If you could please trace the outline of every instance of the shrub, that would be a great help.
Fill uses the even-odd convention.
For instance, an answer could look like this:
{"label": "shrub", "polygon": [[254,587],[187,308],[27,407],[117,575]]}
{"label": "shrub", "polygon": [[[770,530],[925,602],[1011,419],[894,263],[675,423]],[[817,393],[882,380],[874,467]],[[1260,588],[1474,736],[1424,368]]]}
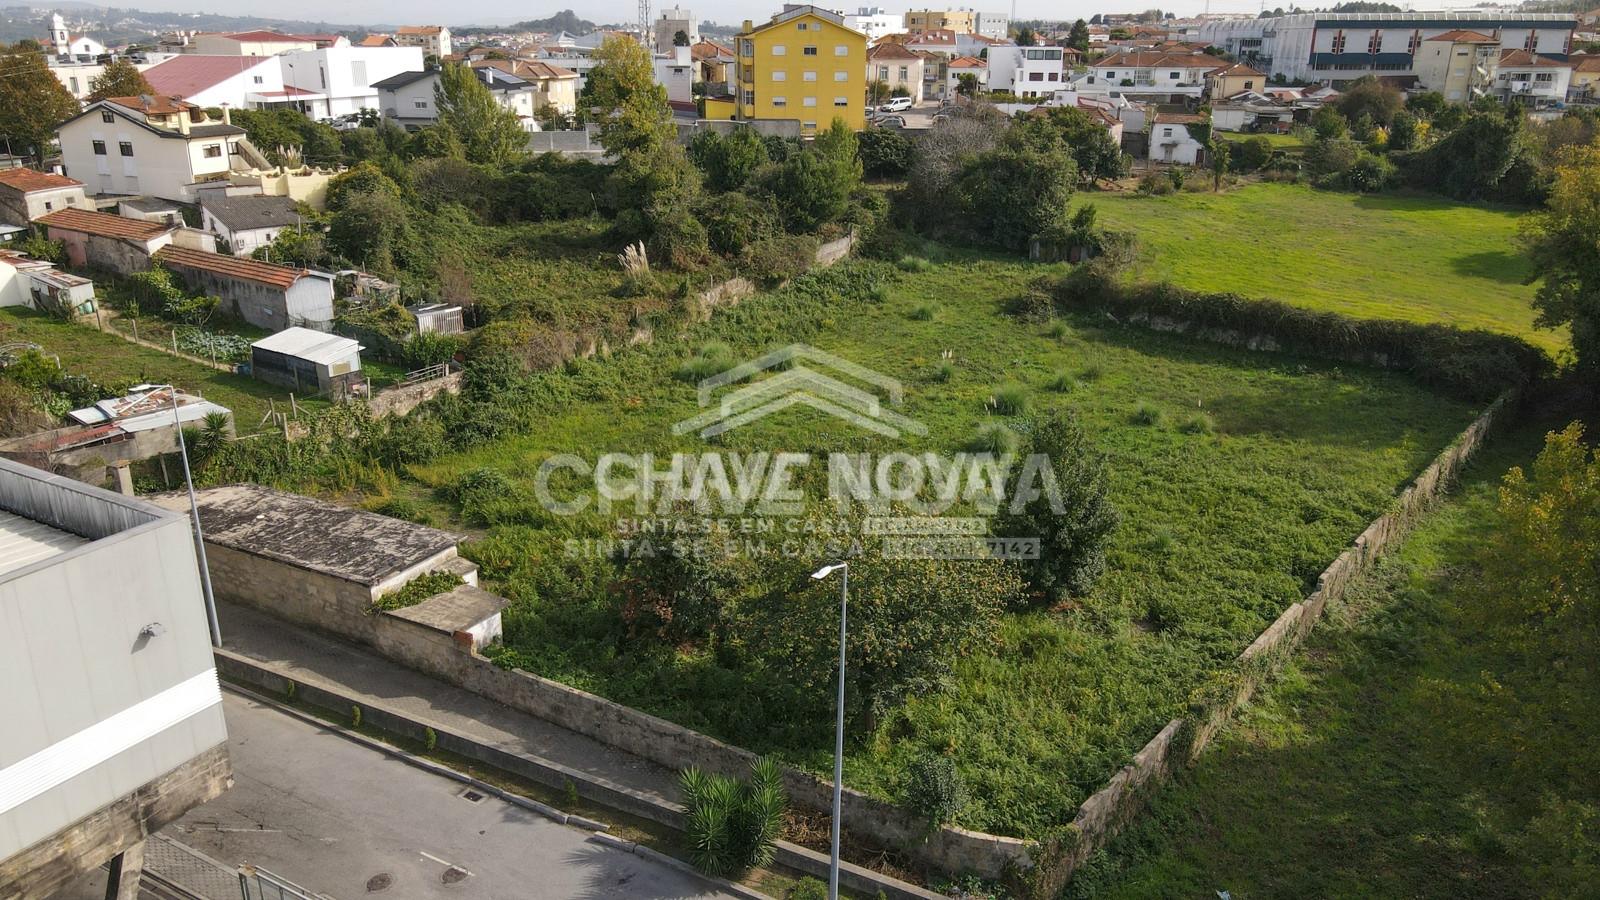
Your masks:
{"label": "shrub", "polygon": [[746,271],[752,279],[765,287],[771,288],[803,273],[815,262],[818,243],[815,237],[807,235],[775,235],[747,245],[741,257]]}
{"label": "shrub", "polygon": [[770,758],[762,758],[752,765],[750,777],[742,782],[726,776],[707,774],[696,768],[685,769],[680,780],[685,808],[685,831],[689,860],[700,871],[716,877],[735,876],[770,862],[773,853],[772,844],[780,836],[787,803],[780,766]]}
{"label": "shrub", "polygon": [[943,755],[925,755],[915,760],[908,768],[902,790],[902,801],[906,807],[925,815],[931,828],[952,822],[965,806],[967,802],[966,788],[953,759]]}
{"label": "shrub", "polygon": [[[1110,479],[1105,462],[1072,414],[1058,411],[1034,423],[1027,453],[1048,458],[1059,493],[1041,492],[1020,509],[1008,509],[996,522],[997,535],[1039,540],[1039,558],[1023,562],[1022,574],[1028,585],[1027,596],[1033,603],[1047,603],[1087,592],[1105,569],[1107,548],[1121,516],[1110,500]],[[1027,496],[1027,489],[1047,482],[1024,483],[1029,466],[1015,467],[1006,491],[1008,497]]]}
{"label": "shrub", "polygon": [[1344,182],[1349,189],[1360,192],[1377,192],[1390,187],[1397,179],[1396,167],[1385,158],[1363,152],[1354,163],[1344,173]]}
{"label": "shrub", "polygon": [[864,175],[871,178],[904,178],[911,164],[913,149],[911,139],[899,131],[870,127],[859,135],[857,152],[861,162]]}
{"label": "shrub", "polygon": [[1080,380],[1090,382],[1099,380],[1104,375],[1104,370],[1102,366],[1098,364],[1090,364],[1083,369],[1079,374]]}
{"label": "shrub", "polygon": [[447,592],[463,583],[461,577],[451,572],[434,571],[417,576],[399,588],[379,596],[368,609],[369,614],[379,611],[401,609],[413,606],[439,594]]}
{"label": "shrub", "polygon": [[676,376],[681,380],[692,383],[696,383],[732,367],[734,363],[731,352],[725,344],[713,342],[704,345],[692,356],[684,361],[677,371]]}
{"label": "shrub", "polygon": [[401,362],[409,369],[416,370],[451,361],[461,348],[461,339],[455,335],[430,332],[424,332],[415,335],[401,347]]}
{"label": "shrub", "polygon": [[459,477],[448,489],[448,496],[460,505],[464,519],[489,525],[488,509],[493,505],[515,494],[515,486],[507,476],[494,468],[480,467],[468,471]]}
{"label": "shrub", "polygon": [[926,259],[918,256],[905,256],[900,259],[897,264],[898,268],[902,271],[910,273],[924,273],[929,271],[933,268],[933,264]]}
{"label": "shrub", "polygon": [[1047,387],[1054,392],[1069,393],[1076,390],[1079,386],[1079,381],[1067,372],[1057,372],[1047,383]]}
{"label": "shrub", "polygon": [[1151,427],[1160,425],[1163,420],[1163,413],[1160,408],[1148,403],[1141,401],[1130,416],[1130,421],[1136,425]]}
{"label": "shrub", "polygon": [[1170,194],[1174,192],[1175,188],[1171,179],[1159,173],[1152,172],[1143,176],[1139,181],[1137,188],[1138,193],[1149,196],[1157,196]]}
{"label": "shrub", "polygon": [[1215,430],[1215,422],[1210,415],[1203,413],[1196,413],[1185,418],[1179,427],[1180,431],[1187,434],[1212,434]]}
{"label": "shrub", "polygon": [[947,383],[953,379],[956,373],[956,368],[952,362],[946,361],[942,361],[935,368],[932,376],[932,380],[938,383]]}
{"label": "shrub", "polygon": [[1015,382],[1002,385],[996,388],[990,398],[990,404],[995,411],[1003,415],[1019,415],[1027,411],[1028,403],[1028,393],[1026,387]]}
{"label": "shrub", "polygon": [[1033,286],[1024,292],[1010,299],[1006,305],[1008,313],[1024,322],[1046,322],[1055,315],[1055,301],[1049,291],[1039,286]]}
{"label": "shrub", "polygon": [[1016,432],[1002,424],[996,423],[986,423],[979,426],[973,437],[965,444],[965,449],[974,453],[988,453],[997,457],[1014,454],[1019,446],[1020,440]]}
{"label": "shrub", "polygon": [[1248,173],[1258,171],[1266,165],[1272,156],[1273,150],[1271,141],[1262,136],[1255,136],[1239,142],[1233,146],[1229,161],[1232,168],[1235,172]]}
{"label": "shrub", "polygon": [[926,322],[931,321],[936,317],[936,312],[934,307],[929,304],[921,304],[909,312],[908,317],[914,321]]}

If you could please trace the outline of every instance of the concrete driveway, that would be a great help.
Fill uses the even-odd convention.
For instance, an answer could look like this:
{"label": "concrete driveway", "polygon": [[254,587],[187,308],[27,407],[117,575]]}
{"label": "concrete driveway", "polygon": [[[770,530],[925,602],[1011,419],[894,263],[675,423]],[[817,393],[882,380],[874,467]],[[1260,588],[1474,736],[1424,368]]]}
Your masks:
{"label": "concrete driveway", "polygon": [[733,896],[690,874],[586,840],[586,832],[558,824],[489,795],[473,800],[463,785],[429,774],[252,700],[225,691],[224,704],[237,785],[218,799],[194,810],[165,830],[184,843],[229,864],[251,863],[338,900],[369,897],[528,900],[579,898],[720,898]]}

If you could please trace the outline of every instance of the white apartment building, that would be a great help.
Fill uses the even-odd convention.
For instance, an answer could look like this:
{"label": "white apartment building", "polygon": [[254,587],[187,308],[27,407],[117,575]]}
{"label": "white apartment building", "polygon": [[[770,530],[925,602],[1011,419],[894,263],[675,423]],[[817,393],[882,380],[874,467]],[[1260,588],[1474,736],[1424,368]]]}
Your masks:
{"label": "white apartment building", "polygon": [[1577,18],[1570,14],[1473,11],[1445,12],[1360,13],[1304,13],[1264,19],[1242,18],[1202,22],[1193,32],[1192,39],[1217,46],[1243,61],[1274,76],[1311,81],[1352,81],[1365,75],[1416,76],[1416,54],[1425,38],[1455,29],[1479,32],[1497,37],[1503,49],[1518,49],[1563,61],[1568,53]]}
{"label": "white apartment building", "polygon": [[1505,49],[1501,52],[1493,86],[1494,95],[1503,100],[1515,102],[1538,108],[1565,102],[1572,77],[1572,63],[1537,55],[1524,50]]}
{"label": "white apartment building", "polygon": [[282,72],[278,57],[180,54],[145,70],[144,75],[155,93],[180,98],[203,108],[218,107],[244,109],[266,104],[257,99],[279,96],[285,91]]}
{"label": "white apartment building", "polygon": [[694,66],[691,54],[691,48],[687,46],[675,46],[670,43],[653,55],[654,80],[666,89],[669,102],[693,103]]}
{"label": "white apartment building", "polygon": [[221,122],[209,119],[201,107],[169,96],[159,95],[143,97],[110,98],[90,104],[84,111],[57,127],[65,172],[95,194],[147,195],[180,202],[193,202],[196,182],[225,178],[230,169],[230,157],[238,153],[245,131],[227,122],[227,109]]}
{"label": "white apartment building", "polygon": [[988,88],[994,91],[1009,92],[1022,97],[1048,97],[1063,87],[1066,77],[1063,49],[1059,47],[1022,47],[1000,44],[989,49],[988,62]]}
{"label": "white apartment building", "polygon": [[1011,21],[1009,14],[1001,12],[987,12],[979,11],[975,16],[973,33],[996,40],[1008,40]]}
{"label": "white apartment building", "polygon": [[865,33],[870,44],[888,35],[903,32],[903,17],[899,14],[890,13],[879,7],[860,7],[855,14],[843,16],[846,27]]}
{"label": "white apartment building", "polygon": [[413,46],[389,47],[343,47],[291,52],[278,57],[284,88],[294,96],[288,97],[313,118],[335,117],[380,107],[377,82],[405,72],[421,70],[424,64],[424,49]]}
{"label": "white apartment building", "polygon": [[1108,93],[1114,91],[1125,94],[1199,98],[1206,91],[1206,74],[1227,65],[1216,57],[1197,52],[1127,51],[1109,55],[1088,66],[1088,75],[1077,82],[1077,90],[1087,93]]}

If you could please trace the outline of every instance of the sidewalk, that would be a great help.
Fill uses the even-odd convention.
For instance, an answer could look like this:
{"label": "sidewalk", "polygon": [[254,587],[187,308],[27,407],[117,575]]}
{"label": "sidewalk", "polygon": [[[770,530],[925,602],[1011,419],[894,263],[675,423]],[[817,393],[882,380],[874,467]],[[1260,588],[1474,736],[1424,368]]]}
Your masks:
{"label": "sidewalk", "polygon": [[673,771],[542,720],[516,711],[383,658],[367,648],[296,627],[252,609],[219,601],[218,612],[225,649],[274,666],[285,674],[320,681],[359,702],[379,702],[420,720],[431,720],[454,731],[507,752],[535,756],[630,788],[657,800],[677,803],[677,775]]}

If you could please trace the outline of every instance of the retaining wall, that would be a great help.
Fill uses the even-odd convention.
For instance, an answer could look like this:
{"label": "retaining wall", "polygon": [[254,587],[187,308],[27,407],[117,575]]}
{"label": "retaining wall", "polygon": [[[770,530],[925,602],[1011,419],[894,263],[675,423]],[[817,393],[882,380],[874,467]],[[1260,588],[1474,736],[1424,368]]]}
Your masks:
{"label": "retaining wall", "polygon": [[435,379],[414,384],[402,385],[380,391],[366,401],[373,416],[381,416],[390,413],[403,416],[416,407],[442,393],[459,393],[464,373],[457,371]]}

